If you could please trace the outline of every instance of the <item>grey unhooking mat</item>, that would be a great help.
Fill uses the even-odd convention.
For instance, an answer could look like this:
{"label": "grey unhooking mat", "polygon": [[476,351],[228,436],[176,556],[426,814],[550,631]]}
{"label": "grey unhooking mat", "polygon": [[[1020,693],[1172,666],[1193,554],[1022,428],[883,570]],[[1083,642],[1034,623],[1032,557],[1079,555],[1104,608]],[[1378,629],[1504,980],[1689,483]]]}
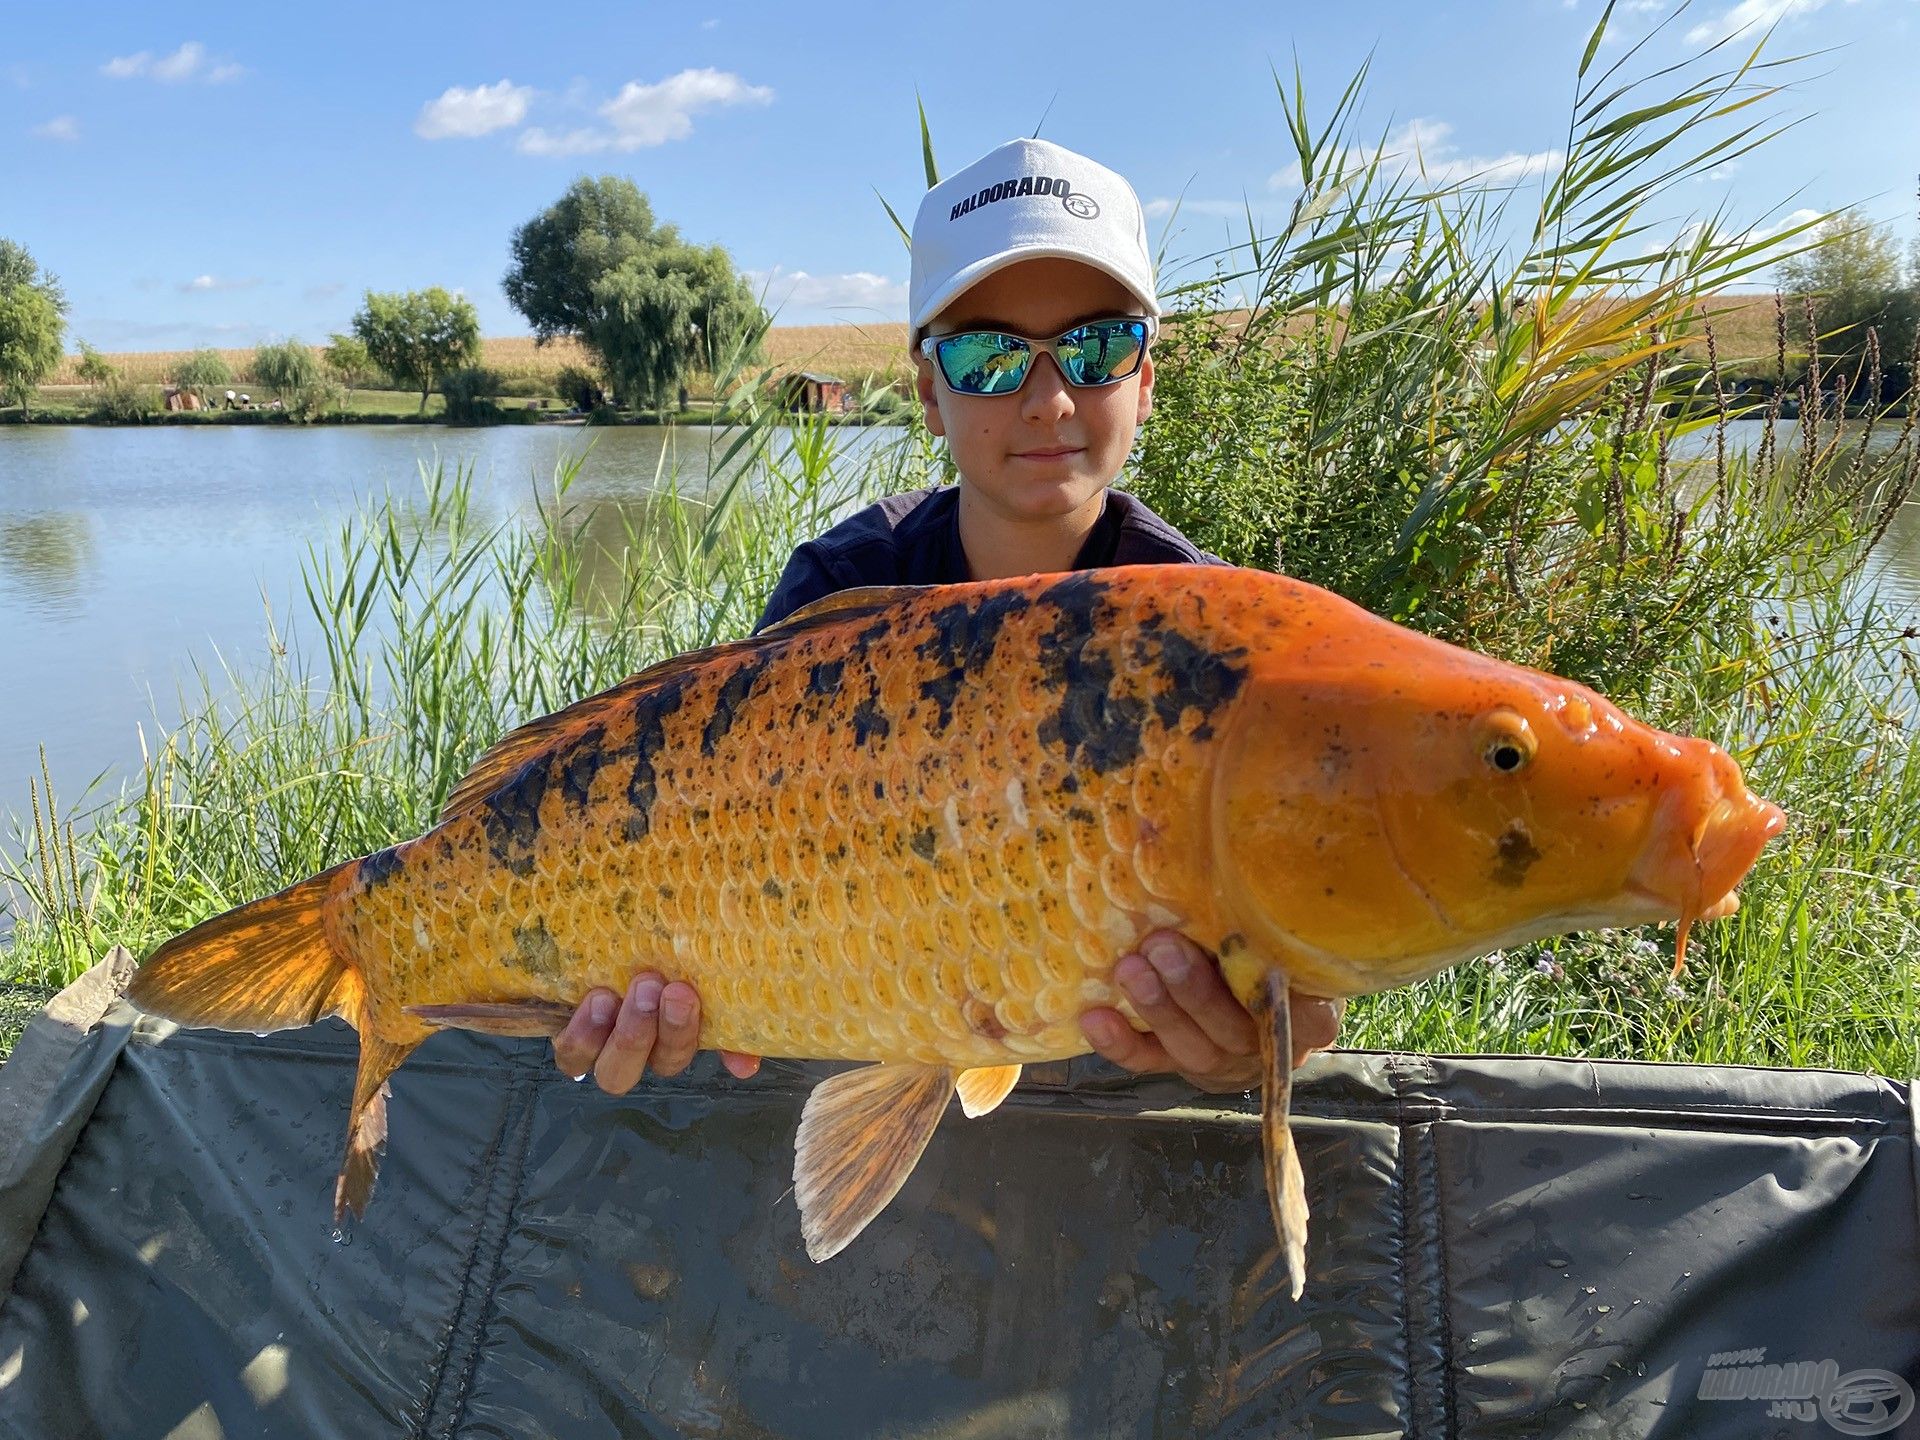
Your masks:
{"label": "grey unhooking mat", "polygon": [[366,1220],[336,1238],[328,1217],[354,1059],[354,1035],[337,1022],[264,1039],[168,1029],[118,1002],[124,959],[58,996],[0,1073],[0,1435],[12,1440],[82,1437],[751,1437],[1408,1436],[1431,1437],[1920,1435],[1920,1251],[1914,1097],[1908,1084],[1845,1073],[1345,1052],[1312,1060],[1295,1093],[1313,1223],[1305,1302],[1287,1300],[1261,1183],[1253,1102],[1213,1102],[1171,1081],[1137,1082],[1094,1064],[1044,1067],[990,1118],[948,1118],[901,1196],[846,1253],[818,1268],[804,1258],[789,1188],[792,1130],[817,1068],[771,1063],[755,1082],[735,1083],[710,1066],[616,1100],[556,1076],[545,1044],[438,1036],[396,1075],[387,1161]]}

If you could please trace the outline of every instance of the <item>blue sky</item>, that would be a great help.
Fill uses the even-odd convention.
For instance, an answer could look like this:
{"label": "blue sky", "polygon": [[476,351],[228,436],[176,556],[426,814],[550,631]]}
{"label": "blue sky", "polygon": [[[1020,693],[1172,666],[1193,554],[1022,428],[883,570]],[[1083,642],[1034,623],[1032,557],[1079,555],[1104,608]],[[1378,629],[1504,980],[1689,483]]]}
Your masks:
{"label": "blue sky", "polygon": [[[22,6],[0,26],[0,228],[61,276],[72,302],[71,333],[109,350],[226,345],[345,329],[362,290],[446,285],[474,299],[488,335],[527,332],[500,292],[509,234],[585,171],[627,174],[690,239],[725,244],[791,323],[894,320],[903,316],[907,257],[874,191],[908,216],[922,188],[914,97],[923,96],[946,169],[1034,127],[1128,174],[1147,203],[1156,235],[1171,197],[1187,195],[1170,255],[1196,255],[1218,243],[1243,198],[1282,214],[1288,149],[1269,69],[1300,63],[1322,110],[1371,54],[1366,129],[1420,149],[1431,169],[1494,169],[1532,184],[1558,161],[1575,67],[1600,0],[1478,0],[1474,3],[1108,3],[1097,7],[945,6],[822,9],[714,0],[679,6],[377,5],[340,0],[326,6]],[[1748,21],[1779,21],[1776,53],[1822,50],[1778,108],[1810,119],[1758,156],[1672,198],[1675,223],[1728,197],[1742,223],[1857,203],[1910,237],[1920,156],[1920,0],[1696,0],[1653,45],[1662,60]],[[1675,0],[1622,0],[1616,24],[1630,38],[1672,13]]]}

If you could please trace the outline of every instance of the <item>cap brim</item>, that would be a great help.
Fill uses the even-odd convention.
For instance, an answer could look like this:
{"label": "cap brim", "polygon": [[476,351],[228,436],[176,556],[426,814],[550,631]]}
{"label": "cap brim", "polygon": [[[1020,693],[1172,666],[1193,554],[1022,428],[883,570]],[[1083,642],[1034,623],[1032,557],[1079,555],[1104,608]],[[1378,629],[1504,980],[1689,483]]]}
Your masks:
{"label": "cap brim", "polygon": [[1072,260],[1109,275],[1125,288],[1142,304],[1147,315],[1158,318],[1161,314],[1156,298],[1141,293],[1134,280],[1117,269],[1089,256],[1085,251],[1059,245],[1033,244],[1013,248],[978,261],[958,272],[926,301],[911,319],[911,326],[916,334],[953,301],[968,289],[991,275],[1022,261],[1039,258],[1056,258]]}

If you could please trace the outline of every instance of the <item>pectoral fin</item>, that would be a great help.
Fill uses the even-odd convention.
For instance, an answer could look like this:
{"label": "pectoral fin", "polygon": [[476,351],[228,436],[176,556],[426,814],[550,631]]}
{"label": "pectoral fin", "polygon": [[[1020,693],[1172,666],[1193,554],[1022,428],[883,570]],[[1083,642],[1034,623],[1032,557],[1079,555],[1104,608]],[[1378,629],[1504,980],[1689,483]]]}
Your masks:
{"label": "pectoral fin", "polygon": [[955,1091],[961,1102],[963,1113],[969,1118],[979,1118],[997,1108],[1018,1082],[1022,1069],[1020,1064],[976,1068],[961,1072],[955,1084]]}
{"label": "pectoral fin", "polygon": [[566,1027],[577,1007],[559,1002],[536,999],[514,1001],[408,1006],[404,1012],[428,1024],[503,1036],[544,1037],[557,1034]]}
{"label": "pectoral fin", "polygon": [[805,1104],[796,1141],[794,1181],[807,1254],[816,1262],[825,1261],[849,1244],[898,1192],[926,1147],[954,1090],[954,1073],[944,1065],[873,1065],[833,1076],[816,1087]]}
{"label": "pectoral fin", "polygon": [[1259,1026],[1264,1077],[1262,1116],[1264,1163],[1267,1190],[1293,1299],[1301,1298],[1305,1281],[1305,1249],[1308,1213],[1304,1192],[1304,1181],[1289,1122],[1293,1046],[1288,981],[1283,972],[1268,971],[1251,1007]]}

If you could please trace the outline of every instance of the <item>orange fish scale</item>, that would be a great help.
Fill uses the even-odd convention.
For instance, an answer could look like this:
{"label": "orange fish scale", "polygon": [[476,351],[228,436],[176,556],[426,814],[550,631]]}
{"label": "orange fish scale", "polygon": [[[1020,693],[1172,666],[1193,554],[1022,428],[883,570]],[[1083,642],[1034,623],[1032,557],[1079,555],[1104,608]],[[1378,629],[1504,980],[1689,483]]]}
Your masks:
{"label": "orange fish scale", "polygon": [[430,1034],[404,1006],[540,998],[566,1002],[650,968],[694,984],[703,998],[703,1043],[762,1054],[990,1065],[1084,1052],[1076,1017],[1090,1002],[1126,1005],[1110,981],[1115,960],[1156,925],[1206,919],[1204,785],[1175,778],[1203,776],[1213,738],[1206,709],[1175,693],[1192,665],[1231,671],[1206,634],[1174,633],[1176,619],[1198,624],[1205,607],[1178,589],[1071,578],[979,586],[960,604],[948,594],[893,603],[881,621],[858,608],[782,640],[723,652],[667,681],[609,692],[570,711],[549,744],[485,798],[341,885],[332,922],[369,981],[371,1024],[398,1044]]}

